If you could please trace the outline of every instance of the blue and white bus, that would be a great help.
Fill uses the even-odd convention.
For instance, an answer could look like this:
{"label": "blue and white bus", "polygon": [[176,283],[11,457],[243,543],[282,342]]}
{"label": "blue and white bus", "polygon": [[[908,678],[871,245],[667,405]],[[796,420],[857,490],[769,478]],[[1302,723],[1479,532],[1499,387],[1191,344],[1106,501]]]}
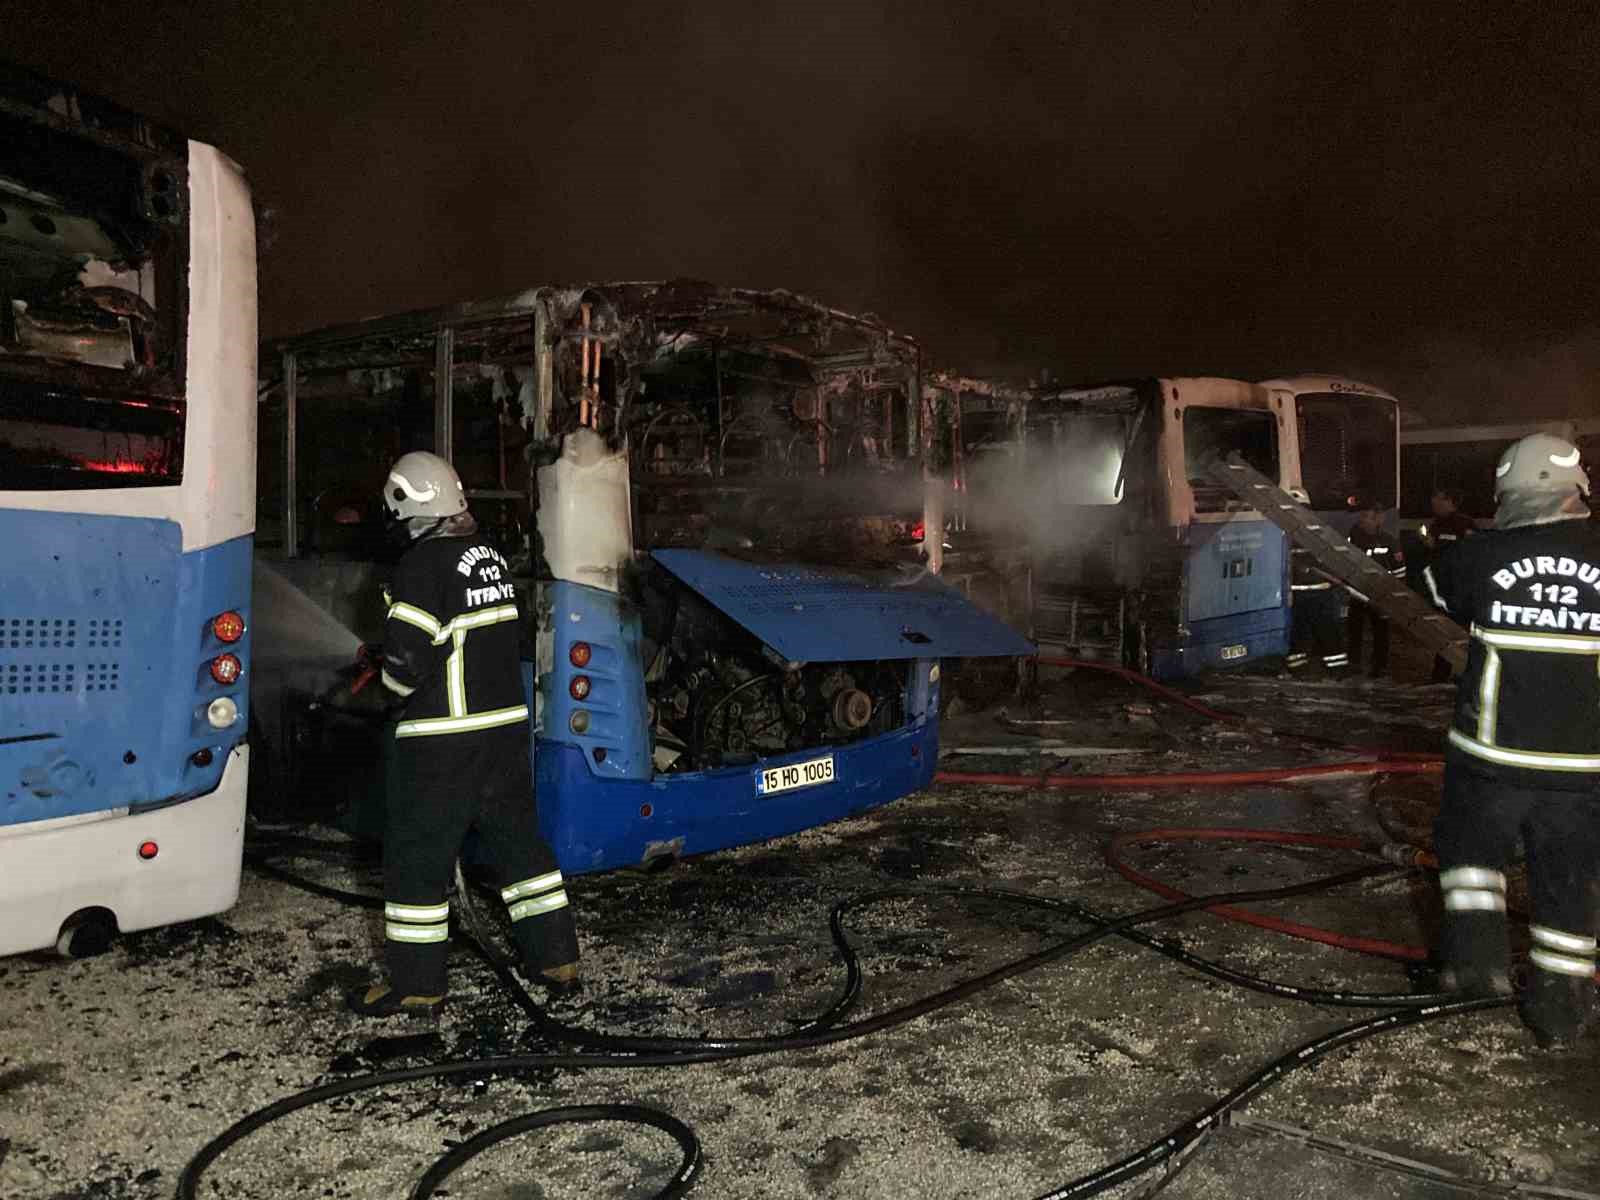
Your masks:
{"label": "blue and white bus", "polygon": [[0,955],[51,947],[79,953],[118,930],[132,931],[224,911],[238,896],[245,809],[251,553],[255,515],[256,289],[254,212],[240,169],[219,152],[61,84],[6,66],[0,72],[0,593]]}

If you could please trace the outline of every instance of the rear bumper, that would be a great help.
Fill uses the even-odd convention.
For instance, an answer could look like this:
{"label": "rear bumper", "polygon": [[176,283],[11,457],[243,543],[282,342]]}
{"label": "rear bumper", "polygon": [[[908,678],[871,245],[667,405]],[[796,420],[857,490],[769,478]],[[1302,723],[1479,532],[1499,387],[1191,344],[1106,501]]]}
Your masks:
{"label": "rear bumper", "polygon": [[[84,908],[101,907],[113,913],[123,933],[224,912],[235,904],[239,889],[248,773],[248,746],[240,745],[228,755],[219,787],[207,795],[151,811],[130,814],[126,809],[0,827],[0,943],[0,956],[52,947],[65,919]],[[155,842],[160,850],[152,861],[141,860],[136,850],[145,841]]]}
{"label": "rear bumper", "polygon": [[1173,680],[1191,677],[1207,670],[1252,666],[1264,658],[1280,657],[1288,653],[1290,638],[1290,612],[1284,607],[1191,622],[1187,638],[1176,645],[1152,645],[1150,657],[1150,674],[1158,680]]}
{"label": "rear bumper", "polygon": [[768,797],[756,793],[756,777],[762,769],[805,761],[831,751],[825,748],[774,756],[752,765],[639,780],[601,780],[587,767],[582,749],[575,746],[540,739],[534,758],[541,830],[554,849],[563,873],[572,875],[638,865],[654,857],[702,854],[780,836],[870,810],[925,787],[931,782],[938,756],[938,720],[927,720],[859,743],[833,749],[835,781]]}

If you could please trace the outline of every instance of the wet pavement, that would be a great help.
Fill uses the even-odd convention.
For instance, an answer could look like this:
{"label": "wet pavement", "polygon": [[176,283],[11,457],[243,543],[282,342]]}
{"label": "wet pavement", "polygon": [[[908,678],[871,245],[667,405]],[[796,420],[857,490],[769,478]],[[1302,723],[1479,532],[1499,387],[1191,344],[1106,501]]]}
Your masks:
{"label": "wet pavement", "polygon": [[[440,1153],[507,1117],[555,1105],[630,1102],[668,1111],[696,1130],[707,1159],[696,1197],[1031,1197],[1147,1144],[1288,1048],[1366,1015],[1235,990],[1124,942],[1107,942],[902,1026],[852,1042],[708,1065],[467,1075],[354,1094],[293,1115],[234,1146],[204,1177],[201,1195],[237,1198],[401,1196]],[[248,868],[239,905],[224,917],[123,938],[107,955],[74,963],[39,955],[0,960],[0,1197],[10,1200],[130,1200],[173,1195],[185,1162],[232,1121],[291,1092],[369,1070],[553,1049],[483,964],[460,946],[452,957],[452,1001],[438,1023],[358,1022],[342,1010],[341,991],[368,976],[380,936],[374,917]],[[861,818],[647,874],[621,873],[573,881],[588,983],[582,997],[553,1007],[561,1020],[613,1033],[696,1036],[783,1033],[829,1004],[844,980],[827,928],[834,902],[875,890],[962,884],[1079,900],[1108,915],[1159,903],[1108,868],[1102,852],[1112,833],[1163,826],[1255,826],[1385,839],[1385,830],[1424,834],[1437,783],[1416,777],[1378,782],[1353,777],[1250,790],[1071,792],[941,786]],[[1172,1177],[1144,1176],[1112,1194],[1190,1197],[1413,1197],[1600,1192],[1600,1042],[1561,1058],[1542,1054],[1504,1010],[1450,1018],[1372,1039],[1295,1074],[1247,1107],[1250,1123],[1210,1137]],[[1009,707],[1010,716],[1072,720],[1047,736],[1140,753],[1066,760],[982,754],[945,765],[985,771],[1162,772],[1301,764],[1338,757],[1326,747],[1220,726],[1110,681],[1074,677],[1049,686],[1046,711]],[[927,896],[884,900],[851,919],[866,978],[857,1017],[882,1013],[1082,930],[1070,917],[983,900]],[[649,1196],[670,1177],[678,1152],[666,1134],[609,1122],[530,1133],[493,1149],[444,1183],[441,1195],[507,1200]],[[1209,683],[1202,697],[1310,735],[1416,748],[1439,744],[1448,690],[1235,677]],[[1156,931],[1240,969],[1297,983],[1393,992],[1421,982],[1406,967],[1193,914]],[[1269,887],[1329,874],[1362,861],[1346,852],[1152,841],[1128,851],[1137,867],[1189,892]],[[1378,878],[1266,908],[1351,933],[1424,944],[1437,916],[1429,876]],[[377,869],[330,828],[312,829],[329,847],[278,848],[273,864],[326,885],[375,893]],[[952,718],[945,744],[992,745],[1019,736],[986,712]]]}

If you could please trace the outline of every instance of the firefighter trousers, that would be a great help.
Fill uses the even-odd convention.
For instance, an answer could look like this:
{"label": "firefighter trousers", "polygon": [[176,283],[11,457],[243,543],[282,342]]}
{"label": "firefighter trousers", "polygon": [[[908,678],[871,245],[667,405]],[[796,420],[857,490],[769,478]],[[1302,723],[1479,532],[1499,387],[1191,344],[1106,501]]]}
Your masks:
{"label": "firefighter trousers", "polygon": [[1385,617],[1367,603],[1352,599],[1349,604],[1346,622],[1346,635],[1348,659],[1352,671],[1360,671],[1364,656],[1364,632],[1371,629],[1371,656],[1368,673],[1375,678],[1387,675],[1390,655],[1390,626]]}
{"label": "firefighter trousers", "polygon": [[1341,672],[1349,662],[1345,645],[1341,595],[1330,587],[1302,590],[1294,593],[1291,613],[1292,627],[1291,650],[1285,664],[1292,670],[1310,667]]}
{"label": "firefighter trousers", "polygon": [[1470,988],[1508,974],[1509,962],[1505,874],[1521,841],[1527,861],[1531,942],[1529,983],[1520,1000],[1524,1019],[1539,1035],[1568,1038],[1579,1030],[1594,1006],[1597,920],[1595,889],[1600,883],[1600,795],[1590,791],[1511,787],[1467,766],[1457,752],[1447,758],[1441,809],[1434,829],[1443,903],[1442,956],[1446,967]]}
{"label": "firefighter trousers", "polygon": [[508,910],[519,951],[530,974],[578,961],[575,924],[553,850],[539,833],[531,767],[531,739],[527,722],[477,732],[389,739],[387,805],[384,846],[385,956],[391,986],[404,995],[432,996],[445,994],[449,920],[447,893],[460,847],[468,832],[475,830]]}

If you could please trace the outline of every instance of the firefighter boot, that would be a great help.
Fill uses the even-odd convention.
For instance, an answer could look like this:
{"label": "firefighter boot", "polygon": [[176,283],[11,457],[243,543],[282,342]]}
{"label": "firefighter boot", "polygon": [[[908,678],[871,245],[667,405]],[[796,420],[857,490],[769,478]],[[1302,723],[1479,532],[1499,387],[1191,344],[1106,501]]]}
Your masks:
{"label": "firefighter boot", "polygon": [[1472,998],[1506,997],[1512,995],[1509,966],[1509,950],[1503,913],[1491,911],[1447,911],[1442,929],[1442,956],[1445,964],[1439,979],[1443,990]]}
{"label": "firefighter boot", "polygon": [[1518,1003],[1522,1019],[1532,1032],[1540,1048],[1554,1052],[1570,1051],[1588,1024],[1593,1011],[1595,987],[1593,980],[1535,970]]}
{"label": "firefighter boot", "polygon": [[582,986],[577,962],[571,962],[537,972],[535,979],[553,997],[568,997],[576,995],[581,992]]}
{"label": "firefighter boot", "polygon": [[401,1015],[431,1018],[437,1016],[446,998],[442,995],[427,996],[403,995],[387,984],[377,984],[363,990],[359,989],[347,994],[347,1004],[350,1010],[360,1016],[380,1018]]}

